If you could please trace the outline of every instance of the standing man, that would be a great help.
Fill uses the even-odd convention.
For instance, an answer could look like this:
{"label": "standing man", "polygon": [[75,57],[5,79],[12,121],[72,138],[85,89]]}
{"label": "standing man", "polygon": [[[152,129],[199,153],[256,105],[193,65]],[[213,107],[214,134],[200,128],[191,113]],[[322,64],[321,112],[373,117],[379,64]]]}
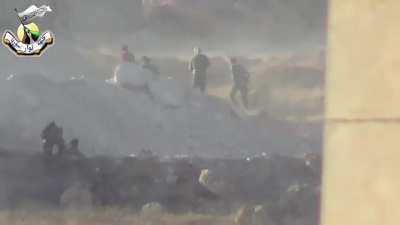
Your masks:
{"label": "standing man", "polygon": [[236,96],[237,92],[239,91],[241,95],[243,104],[246,109],[248,109],[248,98],[247,100],[248,92],[248,86],[250,75],[246,68],[238,63],[236,58],[232,57],[230,59],[231,66],[231,70],[233,82],[233,86],[231,91],[230,93],[230,97],[233,103],[237,105]]}
{"label": "standing man", "polygon": [[123,45],[122,48],[121,58],[122,62],[135,63],[135,56],[130,52],[128,47],[127,45]]}
{"label": "standing man", "polygon": [[[42,144],[43,153],[47,156],[60,155],[62,155],[65,150],[65,142],[63,136],[63,129],[62,127],[58,127],[54,121],[53,121],[47,125],[43,130],[41,134]],[[54,147],[57,147],[57,151],[55,154],[54,151]]]}
{"label": "standing man", "polygon": [[207,79],[207,69],[210,65],[208,57],[201,53],[201,49],[195,46],[194,51],[194,55],[190,62],[189,66],[189,70],[192,72],[193,76],[193,88],[199,88],[202,93],[204,93],[206,89],[207,82],[206,77]]}

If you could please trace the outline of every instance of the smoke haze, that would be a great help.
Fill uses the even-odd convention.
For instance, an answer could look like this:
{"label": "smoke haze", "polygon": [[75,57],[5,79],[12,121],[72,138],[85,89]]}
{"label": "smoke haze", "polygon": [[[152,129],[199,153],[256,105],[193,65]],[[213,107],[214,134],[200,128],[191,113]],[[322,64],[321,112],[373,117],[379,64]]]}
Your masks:
{"label": "smoke haze", "polygon": [[[191,55],[193,46],[201,46],[208,54],[221,56],[240,55],[251,57],[259,55],[268,56],[318,51],[325,48],[325,21],[327,4],[326,0],[171,0],[167,1],[117,0],[113,1],[103,0],[40,0],[36,1],[16,0],[1,0],[0,5],[0,25],[3,29],[11,29],[15,32],[18,22],[14,9],[23,10],[32,4],[39,6],[43,4],[50,5],[54,12],[36,22],[42,30],[50,29],[56,34],[56,44],[39,58],[18,59],[5,48],[0,48],[0,77],[3,88],[1,103],[9,105],[8,109],[2,111],[0,121],[3,126],[0,132],[4,132],[0,145],[24,147],[32,145],[39,148],[39,129],[44,126],[48,118],[64,121],[70,127],[66,127],[68,139],[78,135],[89,138],[83,142],[89,148],[93,146],[101,146],[102,153],[114,147],[121,147],[120,152],[136,141],[126,138],[128,142],[118,139],[129,133],[134,132],[140,133],[145,124],[138,126],[125,122],[131,119],[131,114],[140,110],[141,104],[124,109],[120,109],[123,115],[112,114],[114,107],[123,107],[136,95],[115,93],[110,87],[100,88],[104,79],[112,76],[112,70],[118,63],[119,52],[122,44],[128,44],[131,50],[137,55],[175,56],[184,57]],[[269,140],[276,140],[277,149],[296,148],[301,141],[286,144],[283,137],[287,130],[274,131],[283,135],[277,138],[264,127],[261,132],[255,131],[253,139],[244,140],[234,147],[239,151],[244,143],[255,143],[256,149],[252,152],[260,152]],[[232,137],[231,132],[246,126],[245,132],[254,128],[250,125],[224,118],[231,129],[224,138]],[[97,129],[103,131],[109,127],[109,123],[103,123],[108,116],[114,118],[121,126],[112,128],[108,133],[92,133]],[[69,84],[70,76],[79,77],[84,76],[96,81],[86,84]],[[95,99],[89,104],[75,101],[79,98],[78,91]],[[120,96],[121,102],[96,103],[104,100],[103,96],[114,96]],[[76,127],[80,122],[73,123],[77,115],[84,115],[81,119],[88,122],[84,129]],[[157,121],[152,120],[154,129],[140,134],[149,137],[158,126]],[[214,125],[216,134],[224,131],[218,131],[223,125],[208,119],[209,123]],[[96,115],[97,109],[107,109],[109,114]],[[186,58],[184,62],[175,60],[180,67],[187,69]],[[198,114],[194,113],[187,120],[196,120]],[[186,148],[182,143],[173,153]],[[182,109],[185,116],[193,107]],[[163,113],[158,112],[152,117],[159,119]],[[165,141],[156,146],[160,149],[162,144],[170,141],[164,136]],[[219,144],[215,139],[216,145],[208,151],[218,149]],[[144,119],[148,115],[144,112],[138,118]],[[216,65],[227,67],[226,61]],[[72,88],[77,88],[73,94],[67,92]],[[26,142],[18,135],[27,135]],[[108,139],[107,134],[112,134],[115,139]],[[220,144],[228,148],[227,141]],[[190,78],[190,72],[185,71],[185,75]],[[15,75],[15,80],[5,80]],[[203,146],[199,144],[195,148],[200,150]],[[50,90],[46,94],[39,90]],[[138,137],[142,142],[147,139]],[[152,105],[146,109],[155,109]],[[179,115],[176,120],[181,123]],[[174,123],[165,125],[173,127]],[[225,74],[217,74],[221,76],[229,76]],[[51,100],[47,95],[54,96]],[[87,143],[93,140],[97,143]],[[29,120],[36,118],[35,122]],[[144,142],[141,146],[146,147]]]}
{"label": "smoke haze", "polygon": [[326,0],[300,0],[296,1],[280,0],[173,0],[166,1],[136,0],[119,0],[115,1],[95,0],[80,1],[76,0],[45,0],[28,2],[20,0],[3,0],[0,4],[0,24],[4,27],[17,25],[17,20],[12,9],[17,8],[21,10],[32,4],[48,4],[52,7],[54,12],[41,22],[44,26],[53,29],[60,41],[64,40],[77,41],[85,45],[119,45],[123,42],[128,42],[138,51],[151,50],[156,52],[163,50],[171,52],[183,51],[191,49],[193,45],[200,45],[209,50],[216,51],[251,51],[260,53],[264,52],[302,48],[308,48],[312,46],[323,46],[325,37]]}

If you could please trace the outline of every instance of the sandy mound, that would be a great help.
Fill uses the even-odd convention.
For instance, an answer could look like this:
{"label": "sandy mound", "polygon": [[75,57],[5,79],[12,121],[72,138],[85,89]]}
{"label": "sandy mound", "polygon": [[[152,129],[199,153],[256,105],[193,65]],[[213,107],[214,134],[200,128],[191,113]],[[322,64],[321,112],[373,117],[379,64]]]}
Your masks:
{"label": "sandy mound", "polygon": [[[0,84],[0,104],[3,108],[0,112],[0,142],[2,146],[14,149],[31,149],[40,147],[40,131],[49,121],[54,120],[64,127],[65,138],[69,140],[75,137],[80,138],[82,150],[87,154],[94,153],[125,154],[133,153],[145,148],[149,148],[156,152],[163,154],[191,154],[215,156],[268,151],[278,151],[284,149],[296,149],[296,141],[287,141],[276,129],[258,125],[256,120],[250,119],[241,120],[232,116],[230,105],[220,99],[191,92],[190,87],[182,87],[173,78],[154,78],[136,65],[121,65],[116,72],[115,83],[79,78],[54,81],[47,76],[31,74],[27,75],[16,75],[12,77],[2,77]],[[120,87],[125,83],[130,83],[139,86],[147,84],[154,96],[153,101],[143,91],[132,91]]]}

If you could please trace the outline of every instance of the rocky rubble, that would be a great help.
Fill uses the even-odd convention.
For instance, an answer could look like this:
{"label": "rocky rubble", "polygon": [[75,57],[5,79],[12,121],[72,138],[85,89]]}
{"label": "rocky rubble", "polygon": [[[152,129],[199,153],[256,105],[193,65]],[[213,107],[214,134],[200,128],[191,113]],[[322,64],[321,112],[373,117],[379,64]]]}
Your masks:
{"label": "rocky rubble", "polygon": [[[156,155],[149,156],[109,157],[100,156],[77,159],[64,158],[60,156],[47,157],[39,155],[11,155],[7,157],[0,157],[0,180],[3,187],[1,191],[7,198],[0,203],[3,208],[14,209],[23,208],[27,201],[39,206],[49,206],[54,209],[90,210],[100,207],[111,207],[126,208],[145,216],[166,213],[185,213],[189,212],[225,215],[236,213],[236,221],[238,225],[258,225],[267,221],[272,224],[284,225],[293,223],[304,224],[315,224],[318,219],[320,193],[319,189],[321,172],[319,155],[311,165],[306,158],[286,157],[277,155],[245,159],[234,159],[178,158],[161,159]],[[204,169],[213,172],[213,177],[209,179],[204,178]],[[221,188],[216,190],[213,184],[219,184]]]}

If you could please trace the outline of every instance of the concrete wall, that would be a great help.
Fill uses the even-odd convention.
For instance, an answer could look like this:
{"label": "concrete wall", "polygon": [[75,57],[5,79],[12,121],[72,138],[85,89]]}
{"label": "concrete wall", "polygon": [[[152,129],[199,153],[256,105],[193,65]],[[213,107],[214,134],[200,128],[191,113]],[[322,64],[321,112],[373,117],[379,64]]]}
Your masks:
{"label": "concrete wall", "polygon": [[326,106],[325,161],[324,187],[322,225],[398,225],[400,220],[400,105],[400,55],[398,50],[400,41],[400,0],[331,0],[329,28],[328,66]]}

